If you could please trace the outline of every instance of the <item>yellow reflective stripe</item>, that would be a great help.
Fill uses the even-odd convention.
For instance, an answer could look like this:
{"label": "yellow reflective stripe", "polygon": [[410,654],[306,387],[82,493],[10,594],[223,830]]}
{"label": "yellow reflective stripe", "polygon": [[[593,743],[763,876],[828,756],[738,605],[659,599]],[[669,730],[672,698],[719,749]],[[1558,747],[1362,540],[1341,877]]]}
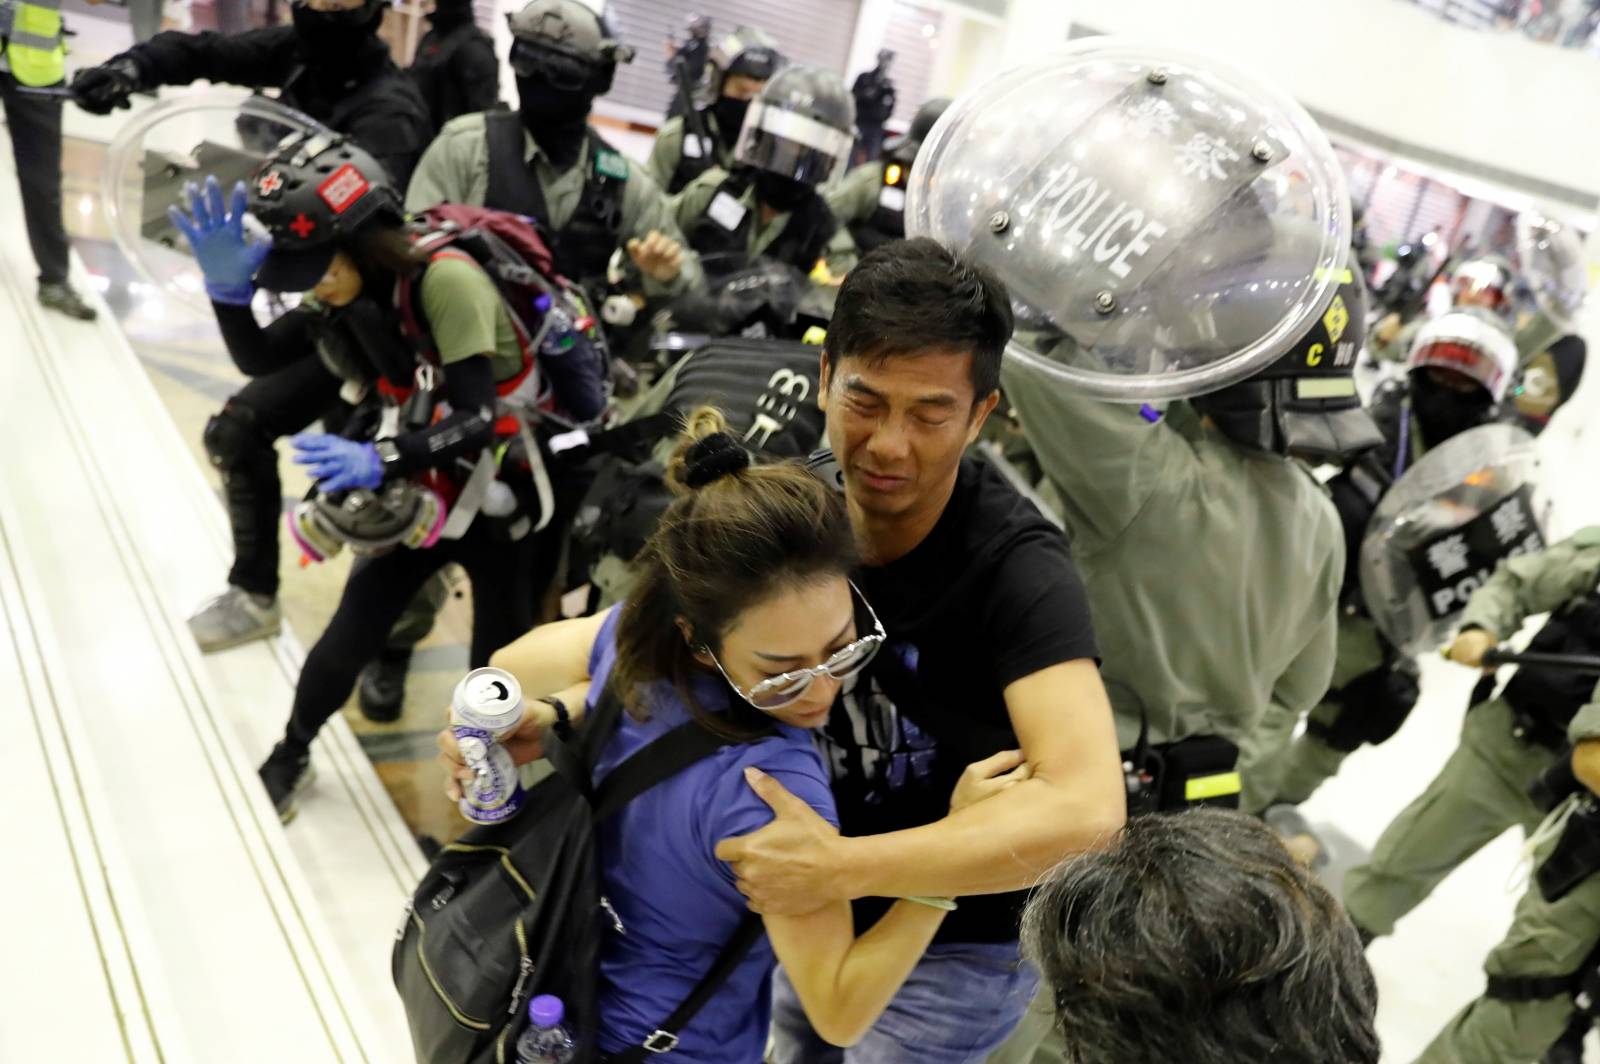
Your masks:
{"label": "yellow reflective stripe", "polygon": [[1242,787],[1241,775],[1236,771],[1208,776],[1192,778],[1186,781],[1185,796],[1187,801],[1198,801],[1240,794]]}
{"label": "yellow reflective stripe", "polygon": [[47,52],[56,48],[60,42],[60,38],[44,36],[18,30],[12,33],[9,40],[13,48],[22,48],[42,50]]}

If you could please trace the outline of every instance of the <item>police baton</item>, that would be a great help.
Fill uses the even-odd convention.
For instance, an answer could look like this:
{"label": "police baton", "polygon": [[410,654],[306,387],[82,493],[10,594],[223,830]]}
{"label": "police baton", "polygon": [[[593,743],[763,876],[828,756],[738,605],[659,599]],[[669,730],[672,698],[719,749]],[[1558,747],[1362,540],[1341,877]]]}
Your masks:
{"label": "police baton", "polygon": [[1507,665],[1551,669],[1570,672],[1600,675],[1600,656],[1559,654],[1551,653],[1519,653],[1492,648],[1483,654],[1484,667],[1497,667]]}

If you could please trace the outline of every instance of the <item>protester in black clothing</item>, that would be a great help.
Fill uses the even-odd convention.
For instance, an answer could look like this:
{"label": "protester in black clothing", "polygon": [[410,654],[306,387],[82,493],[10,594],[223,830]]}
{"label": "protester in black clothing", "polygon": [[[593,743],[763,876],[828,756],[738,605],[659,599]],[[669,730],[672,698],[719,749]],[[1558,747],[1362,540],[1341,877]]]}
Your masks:
{"label": "protester in black clothing", "polygon": [[428,108],[433,125],[441,129],[446,122],[461,115],[490,110],[497,105],[499,90],[499,68],[491,37],[475,24],[471,0],[437,0],[434,9],[426,15],[432,26],[419,43],[409,72]]}
{"label": "protester in black clothing", "polygon": [[70,84],[75,101],[89,113],[107,115],[115,108],[126,108],[132,92],[202,80],[253,87],[281,87],[281,102],[348,136],[378,158],[390,180],[403,191],[416,164],[435,131],[426,105],[410,80],[391,60],[386,44],[376,35],[388,0],[298,0],[292,6],[293,24],[237,34],[164,32],[98,66],[79,71]]}
{"label": "protester in black clothing", "polygon": [[[830,451],[813,464],[843,488],[865,564],[856,579],[881,616],[888,637],[874,664],[843,692],[823,735],[843,837],[767,780],[754,785],[778,813],[769,827],[719,846],[756,912],[806,912],[832,899],[857,899],[858,927],[881,913],[883,897],[961,898],[903,992],[855,1050],[864,1059],[953,1064],[982,1060],[1022,1018],[1035,980],[1018,955],[1019,917],[1027,889],[1066,856],[1100,844],[1125,816],[1124,784],[1109,705],[1099,678],[1086,598],[1060,533],[991,466],[963,455],[997,402],[1000,359],[1013,327],[1009,298],[993,275],[926,239],[890,243],[865,257],[843,281],[824,350],[819,400],[826,412]],[[984,808],[948,815],[937,799],[968,762],[1020,748],[1023,776]],[[838,1060],[813,1034],[791,990],[780,980],[774,995],[775,1062]]]}
{"label": "protester in black clothing", "polygon": [[[437,255],[415,243],[401,223],[401,199],[369,155],[342,139],[319,136],[288,144],[253,177],[248,209],[273,237],[269,254],[242,236],[245,190],[240,186],[228,211],[215,181],[192,194],[193,218],[175,215],[204,270],[223,340],[241,369],[260,374],[291,371],[309,357],[321,359],[331,373],[365,394],[358,430],[294,437],[297,462],[308,467],[317,487],[291,516],[297,537],[310,554],[349,547],[360,555],[328,628],[305,656],[286,733],[259,773],[282,818],[293,816],[296,793],[310,780],[310,743],[324,722],[348,699],[363,664],[375,657],[411,597],[446,563],[462,564],[473,584],[472,665],[485,665],[492,652],[532,627],[529,521],[516,522],[516,511],[532,517],[540,457],[518,449],[531,439],[517,427],[505,427],[522,387],[540,379],[531,354],[517,341],[531,323],[513,323],[495,281],[471,258],[453,249]],[[587,343],[575,334],[558,373],[543,363],[539,369],[560,411],[587,421],[603,406],[602,369]],[[263,330],[248,303],[255,286],[307,295],[297,308]],[[485,468],[509,506],[469,512],[464,482]],[[465,515],[465,529],[450,527]]]}
{"label": "protester in black clothing", "polygon": [[892,49],[879,50],[876,67],[858,75],[852,86],[859,134],[856,152],[852,160],[853,166],[875,160],[881,157],[885,135],[885,125],[894,112],[896,101],[896,89],[887,72],[894,57]]}

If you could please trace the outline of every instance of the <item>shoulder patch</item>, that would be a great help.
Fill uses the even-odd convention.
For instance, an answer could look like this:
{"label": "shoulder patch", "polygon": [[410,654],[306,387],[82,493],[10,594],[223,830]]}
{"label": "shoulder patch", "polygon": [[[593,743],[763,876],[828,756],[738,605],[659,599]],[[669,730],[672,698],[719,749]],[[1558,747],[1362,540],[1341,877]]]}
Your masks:
{"label": "shoulder patch", "polygon": [[630,171],[629,163],[620,153],[606,149],[597,152],[594,165],[596,172],[604,176],[623,181],[628,179]]}

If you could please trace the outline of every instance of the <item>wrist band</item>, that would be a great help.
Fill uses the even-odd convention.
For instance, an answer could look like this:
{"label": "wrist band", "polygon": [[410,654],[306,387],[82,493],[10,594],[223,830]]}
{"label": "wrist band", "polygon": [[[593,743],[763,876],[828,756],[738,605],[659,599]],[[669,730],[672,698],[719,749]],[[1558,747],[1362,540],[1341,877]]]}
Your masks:
{"label": "wrist band", "polygon": [[571,718],[567,707],[561,700],[552,696],[545,696],[536,700],[551,706],[556,714],[556,721],[554,727],[563,735],[571,729]]}
{"label": "wrist band", "polygon": [[955,911],[958,907],[954,899],[923,896],[907,896],[901,899],[945,911]]}

